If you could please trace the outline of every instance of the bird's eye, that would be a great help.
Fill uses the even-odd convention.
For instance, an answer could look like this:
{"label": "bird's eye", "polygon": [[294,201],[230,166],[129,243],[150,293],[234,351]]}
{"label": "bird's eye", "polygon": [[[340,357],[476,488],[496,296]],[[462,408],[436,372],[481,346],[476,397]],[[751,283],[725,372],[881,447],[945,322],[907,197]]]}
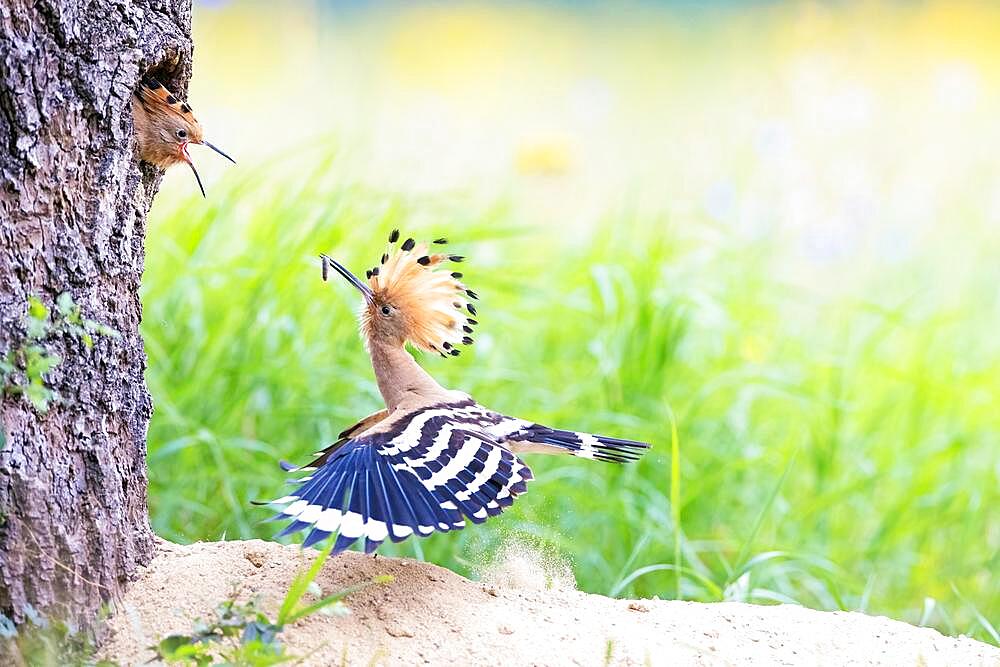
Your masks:
{"label": "bird's eye", "polygon": [[383,315],[389,315],[391,311],[390,312],[390,307],[386,305],[381,306],[381,311]]}
{"label": "bird's eye", "polygon": [[183,139],[187,137],[187,132],[185,129],[181,128],[176,131],[176,136],[181,139]]}

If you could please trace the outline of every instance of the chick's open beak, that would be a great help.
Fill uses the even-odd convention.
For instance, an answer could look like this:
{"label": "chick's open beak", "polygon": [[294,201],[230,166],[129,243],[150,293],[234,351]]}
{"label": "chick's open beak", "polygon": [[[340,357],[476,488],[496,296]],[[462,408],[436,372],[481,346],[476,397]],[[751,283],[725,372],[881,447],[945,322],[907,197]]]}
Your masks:
{"label": "chick's open beak", "polygon": [[320,256],[322,261],[323,277],[326,281],[328,267],[333,267],[337,272],[362,293],[367,303],[372,304],[374,296],[370,287],[362,281],[345,267],[335,260],[324,254]]}
{"label": "chick's open beak", "polygon": [[[179,145],[182,158],[190,167],[195,176],[197,182],[203,197],[207,197],[200,177],[188,151],[189,142],[185,142]],[[200,143],[208,147],[236,165],[235,160],[219,148],[208,141],[202,140]]]}
{"label": "chick's open beak", "polygon": [[194,174],[200,190],[204,198],[207,197],[200,177],[188,151],[188,142],[184,142],[180,144],[179,149],[181,159],[188,164]]}
{"label": "chick's open beak", "polygon": [[188,151],[188,142],[185,142],[180,145],[180,151],[182,158],[190,167],[195,176],[197,182],[203,197],[207,197],[201,180]]}
{"label": "chick's open beak", "polygon": [[236,164],[236,161],[222,150],[218,147],[214,145],[206,140],[203,140],[201,143],[219,154],[234,164]]}

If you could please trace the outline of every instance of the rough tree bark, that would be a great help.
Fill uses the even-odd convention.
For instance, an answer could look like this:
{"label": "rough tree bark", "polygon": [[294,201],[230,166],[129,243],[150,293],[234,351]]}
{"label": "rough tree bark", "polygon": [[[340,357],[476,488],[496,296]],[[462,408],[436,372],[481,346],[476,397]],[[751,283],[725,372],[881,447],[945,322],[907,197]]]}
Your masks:
{"label": "rough tree bark", "polygon": [[143,267],[146,215],[159,184],[160,173],[136,160],[129,99],[142,75],[152,73],[175,91],[184,93],[190,73],[190,0],[3,0],[0,4],[0,356],[24,342],[27,297],[34,295],[51,307],[58,295],[68,291],[85,316],[118,330],[119,338],[99,337],[89,350],[76,337],[59,334],[45,344],[63,359],[46,383],[62,397],[43,415],[21,396],[9,391],[0,396],[0,423],[4,436],[0,454],[0,611],[21,620],[28,604],[42,612],[86,623],[151,558],[154,542],[147,515],[146,434],[152,405],[144,384],[145,356],[139,330],[141,311],[139,288]]}

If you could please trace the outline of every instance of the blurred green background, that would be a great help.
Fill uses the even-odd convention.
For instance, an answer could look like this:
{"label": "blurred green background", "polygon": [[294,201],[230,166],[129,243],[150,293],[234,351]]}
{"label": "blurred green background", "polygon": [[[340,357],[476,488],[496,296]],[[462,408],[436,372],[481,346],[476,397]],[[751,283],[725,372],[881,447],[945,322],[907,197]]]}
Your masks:
{"label": "blurred green background", "polygon": [[[557,426],[652,441],[655,449],[637,465],[622,467],[529,455],[537,480],[513,509],[485,525],[384,548],[383,553],[424,558],[473,576],[506,543],[526,544],[571,562],[580,590],[614,595],[795,602],[824,609],[858,609],[1000,642],[1000,232],[1000,7],[968,2],[877,3],[541,4],[339,4],[291,1],[195,3],[195,73],[189,98],[209,137],[240,161],[235,168],[205,150],[195,155],[210,195],[203,201],[186,169],[171,170],[154,206],[148,240],[143,324],[155,410],[149,434],[152,519],[159,535],[180,542],[274,536],[279,526],[248,501],[285,495],[278,458],[302,463],[344,427],[382,406],[354,321],[359,297],[345,285],[320,281],[317,254],[326,251],[359,271],[375,263],[390,228],[425,237],[447,236],[468,257],[466,281],[483,296],[477,344],[459,359],[420,358],[434,376],[497,410]],[[671,410],[680,436],[679,503],[671,507]]]}

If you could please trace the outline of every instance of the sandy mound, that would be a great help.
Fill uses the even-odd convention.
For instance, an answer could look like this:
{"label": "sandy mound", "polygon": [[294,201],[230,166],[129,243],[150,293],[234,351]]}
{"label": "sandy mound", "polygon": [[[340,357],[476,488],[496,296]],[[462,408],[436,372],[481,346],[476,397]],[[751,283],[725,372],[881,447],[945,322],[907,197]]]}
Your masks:
{"label": "sandy mound", "polygon": [[[434,565],[347,552],[329,561],[316,580],[325,594],[383,573],[396,577],[393,583],[360,591],[349,598],[350,616],[314,615],[285,630],[283,638],[293,654],[310,656],[303,664],[471,665],[476,664],[547,665],[604,665],[610,644],[611,664],[638,665],[820,664],[883,665],[977,665],[1000,667],[1000,650],[967,638],[948,638],[933,630],[858,613],[818,612],[791,605],[765,607],[736,603],[703,604],[682,602],[616,600],[558,587],[547,590],[531,583],[552,577],[498,576],[494,569],[490,584],[473,582]],[[314,556],[295,547],[255,540],[180,546],[161,542],[158,555],[130,591],[110,625],[105,654],[125,664],[142,664],[153,655],[144,648],[168,633],[190,631],[194,617],[205,616],[239,583],[245,597],[258,595],[269,614],[277,608],[295,572]],[[525,567],[523,560],[515,564],[514,572]]]}

